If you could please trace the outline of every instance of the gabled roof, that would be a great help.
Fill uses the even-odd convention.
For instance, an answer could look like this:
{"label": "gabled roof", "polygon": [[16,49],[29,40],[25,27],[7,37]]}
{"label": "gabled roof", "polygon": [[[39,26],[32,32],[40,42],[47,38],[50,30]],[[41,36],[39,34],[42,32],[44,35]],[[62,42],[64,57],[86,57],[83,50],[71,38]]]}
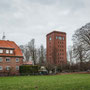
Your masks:
{"label": "gabled roof", "polygon": [[15,42],[6,40],[0,40],[0,49],[3,49],[1,48],[6,49],[14,49],[14,54],[10,55],[12,54],[0,54],[1,57],[2,55],[5,56],[18,56],[23,57],[22,51],[21,50]]}

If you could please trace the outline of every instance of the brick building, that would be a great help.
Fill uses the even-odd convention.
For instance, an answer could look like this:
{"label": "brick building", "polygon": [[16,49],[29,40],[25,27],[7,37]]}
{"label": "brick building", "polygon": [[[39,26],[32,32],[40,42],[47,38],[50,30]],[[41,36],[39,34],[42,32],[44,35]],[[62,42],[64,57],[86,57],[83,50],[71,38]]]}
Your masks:
{"label": "brick building", "polygon": [[3,74],[19,74],[19,66],[23,64],[23,55],[19,47],[12,41],[0,40],[0,75]]}
{"label": "brick building", "polygon": [[66,64],[67,62],[66,49],[66,33],[64,32],[54,31],[52,32],[48,34],[47,34],[46,38],[47,36],[47,62],[51,63],[52,64],[60,65],[61,64]]}

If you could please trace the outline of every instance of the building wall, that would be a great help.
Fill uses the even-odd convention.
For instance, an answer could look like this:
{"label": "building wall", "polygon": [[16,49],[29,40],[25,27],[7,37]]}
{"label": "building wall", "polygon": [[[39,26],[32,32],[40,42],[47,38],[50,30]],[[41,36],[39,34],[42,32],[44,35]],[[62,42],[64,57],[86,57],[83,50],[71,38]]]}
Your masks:
{"label": "building wall", "polygon": [[[2,62],[0,62],[0,67],[1,65],[3,69],[1,71],[0,69],[0,73],[4,73],[2,74],[6,73],[15,74],[19,74],[19,70],[16,70],[16,66],[19,66],[23,64],[23,58],[19,58],[19,61],[20,62],[16,62],[16,58],[17,58],[19,57],[2,57]],[[9,66],[12,68],[10,70],[6,70],[6,67]],[[10,62],[8,62],[7,63],[6,58],[10,58]]]}
{"label": "building wall", "polygon": [[[53,32],[49,34],[47,34],[47,60],[48,62],[53,64],[53,63],[58,65],[59,64],[63,64],[61,63],[66,64],[67,62],[67,60],[66,55],[67,57],[66,52],[66,33],[60,32]],[[63,39],[61,40],[60,41],[59,37],[64,37],[64,41]],[[51,36],[51,40],[49,40],[50,38]],[[56,37],[57,37],[57,38],[56,39]]]}

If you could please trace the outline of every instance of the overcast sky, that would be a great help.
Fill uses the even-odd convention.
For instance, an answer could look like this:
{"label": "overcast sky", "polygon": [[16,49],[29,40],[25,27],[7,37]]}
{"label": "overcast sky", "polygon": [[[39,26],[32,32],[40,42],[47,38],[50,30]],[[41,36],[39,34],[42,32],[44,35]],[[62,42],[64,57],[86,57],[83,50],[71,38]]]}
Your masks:
{"label": "overcast sky", "polygon": [[39,47],[42,43],[46,48],[46,34],[54,30],[66,32],[67,34],[67,45],[72,45],[72,36],[75,30],[79,28],[89,22],[90,22],[90,0],[0,0],[0,40],[2,37],[3,32],[5,32],[7,41],[8,40],[10,40],[14,41],[19,45],[23,44],[23,45],[28,43],[32,38],[35,38],[36,42],[36,46]]}

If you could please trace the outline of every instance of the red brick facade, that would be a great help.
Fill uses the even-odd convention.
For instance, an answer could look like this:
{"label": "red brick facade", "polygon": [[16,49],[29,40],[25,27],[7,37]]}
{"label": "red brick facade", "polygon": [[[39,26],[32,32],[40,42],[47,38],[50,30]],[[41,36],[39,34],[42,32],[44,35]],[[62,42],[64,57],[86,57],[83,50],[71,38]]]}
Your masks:
{"label": "red brick facade", "polygon": [[58,65],[62,64],[66,64],[67,63],[66,50],[66,34],[67,33],[63,32],[54,31],[48,34],[47,35],[47,62]]}
{"label": "red brick facade", "polygon": [[14,74],[19,74],[19,66],[23,64],[23,55],[19,47],[12,41],[10,41],[0,40],[0,74],[11,74],[16,75]]}

